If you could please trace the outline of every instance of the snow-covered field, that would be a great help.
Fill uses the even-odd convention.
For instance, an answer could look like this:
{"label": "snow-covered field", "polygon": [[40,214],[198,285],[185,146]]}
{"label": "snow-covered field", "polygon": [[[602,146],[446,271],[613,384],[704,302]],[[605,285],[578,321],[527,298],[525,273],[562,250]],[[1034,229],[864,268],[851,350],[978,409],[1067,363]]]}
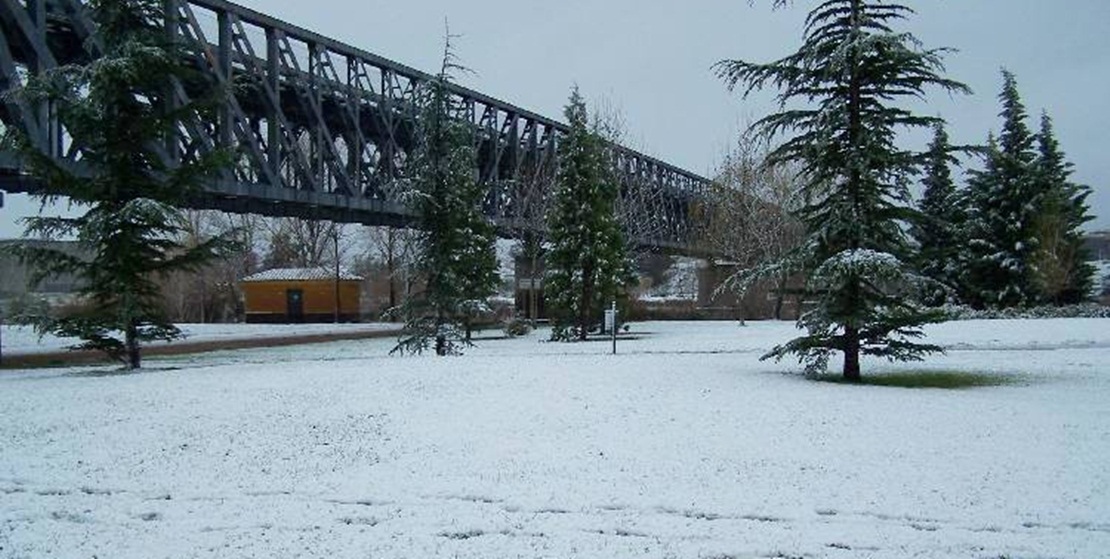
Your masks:
{"label": "snow-covered field", "polygon": [[486,340],[462,358],[389,358],[390,339],[152,359],[151,370],[126,376],[99,368],[0,373],[0,557],[125,558],[366,557],[376,558],[633,557],[817,557],[1086,558],[1110,556],[1110,320],[955,322],[932,328],[930,337],[953,350],[919,366],[870,363],[872,370],[959,370],[1001,376],[1013,383],[962,390],[912,389],[819,383],[789,373],[795,365],[758,362],[760,352],[792,335],[791,325],[778,323],[652,323],[634,326],[638,339],[621,341],[619,357],[608,355],[608,343],[565,345],[539,342],[543,333],[517,340]]}
{"label": "snow-covered field", "polygon": [[[398,328],[395,324],[366,323],[362,324],[278,324],[274,325],[256,324],[183,324],[179,326],[185,336],[183,342],[209,342],[238,339],[280,338],[284,337],[339,333],[343,334],[376,331],[384,329]],[[52,336],[40,336],[30,327],[5,325],[0,327],[0,334],[4,351],[14,354],[30,354],[63,351],[68,347],[78,344],[80,340],[73,338],[60,338]]]}

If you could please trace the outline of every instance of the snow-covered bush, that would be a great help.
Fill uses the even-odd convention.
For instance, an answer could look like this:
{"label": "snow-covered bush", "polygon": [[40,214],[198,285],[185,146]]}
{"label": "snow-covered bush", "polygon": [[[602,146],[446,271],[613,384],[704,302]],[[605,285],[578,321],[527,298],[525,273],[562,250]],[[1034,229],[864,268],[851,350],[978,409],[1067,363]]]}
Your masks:
{"label": "snow-covered bush", "polygon": [[518,337],[526,335],[532,332],[534,328],[534,324],[533,321],[522,318],[518,316],[514,316],[503,323],[503,331],[507,337]]}
{"label": "snow-covered bush", "polygon": [[1019,308],[979,310],[964,306],[950,305],[942,308],[949,320],[983,320],[1006,319],[1037,319],[1060,318],[1110,318],[1110,307],[1090,303],[1082,304],[1062,306],[1044,306],[1020,309]]}

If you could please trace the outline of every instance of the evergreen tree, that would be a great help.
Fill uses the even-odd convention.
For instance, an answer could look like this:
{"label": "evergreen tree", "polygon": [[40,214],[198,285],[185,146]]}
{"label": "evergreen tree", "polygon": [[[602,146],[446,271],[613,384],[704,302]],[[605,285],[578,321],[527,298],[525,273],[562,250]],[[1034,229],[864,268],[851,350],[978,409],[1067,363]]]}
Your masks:
{"label": "evergreen tree", "polygon": [[1038,246],[1036,227],[1038,216],[1045,199],[1043,185],[1036,180],[1036,153],[1034,149],[1034,137],[1026,125],[1026,111],[1022,103],[1013,74],[1003,69],[1003,89],[999,97],[1002,104],[1003,129],[997,140],[992,137],[985,150],[985,169],[972,172],[968,187],[968,261],[965,273],[963,300],[975,307],[1008,308],[1030,306],[1039,300],[1032,257]]}
{"label": "evergreen tree", "polygon": [[[495,292],[499,279],[494,230],[492,226],[480,211],[467,214],[469,224],[463,229],[475,236],[463,245],[459,260],[462,301],[459,307],[465,342],[470,344],[475,321],[483,315],[492,312],[488,302],[489,297]],[[484,194],[481,190],[473,193],[480,201]]]}
{"label": "evergreen tree", "polygon": [[461,69],[452,51],[448,33],[441,71],[435,79],[423,85],[419,100],[420,113],[416,123],[417,145],[408,164],[409,177],[412,182],[412,200],[419,212],[422,234],[415,268],[426,281],[425,290],[406,302],[402,309],[407,322],[394,353],[421,353],[434,343],[434,351],[440,356],[458,354],[469,341],[463,334],[469,318],[495,290],[497,279],[494,228],[481,211],[485,191],[476,178],[475,132],[472,126],[460,117],[466,113],[461,101],[452,95],[450,87],[453,72]]}
{"label": "evergreen tree", "polygon": [[[802,206],[797,215],[808,229],[805,243],[781,262],[758,271],[763,274],[781,274],[784,269],[807,273],[807,290],[815,305],[798,320],[808,334],[775,348],[764,357],[778,359],[794,353],[807,364],[807,372],[823,371],[832,352],[844,354],[843,376],[850,381],[860,380],[860,354],[912,361],[941,348],[913,341],[922,335],[920,325],[941,320],[939,313],[919,309],[907,298],[917,279],[909,269],[913,259],[903,226],[917,215],[910,207],[909,178],[919,169],[919,156],[894,145],[899,128],[935,126],[942,119],[915,115],[898,101],[923,96],[929,87],[958,92],[968,91],[965,85],[941,77],[943,49],[925,50],[911,34],[894,31],[891,26],[913,13],[908,7],[876,0],[827,0],[819,3],[808,15],[803,45],[797,52],[767,65],[724,60],[715,67],[731,89],[743,85],[745,93],[775,85],[782,111],[757,121],[753,127],[769,138],[795,133],[771,153],[770,162],[799,161],[803,168]],[[808,107],[793,108],[798,100],[812,104]]]}
{"label": "evergreen tree", "polygon": [[93,0],[87,3],[103,46],[102,56],[82,65],[64,66],[48,73],[30,77],[25,87],[14,93],[33,103],[49,103],[81,153],[81,170],[54,160],[34,147],[29,138],[11,129],[4,140],[18,151],[30,173],[41,182],[43,203],[65,196],[85,213],[79,217],[35,217],[27,219],[27,236],[50,239],[77,239],[90,259],[31,242],[19,244],[13,251],[35,270],[34,281],[67,273],[78,277],[84,310],[60,317],[41,317],[37,325],[41,332],[83,340],[75,349],[102,350],[133,369],[141,367],[140,344],[154,340],[171,340],[182,335],[165,317],[160,304],[158,280],[176,271],[191,271],[234,251],[233,232],[187,246],[179,242],[189,223],[175,206],[231,162],[226,153],[181,154],[178,163],[166,151],[166,139],[176,132],[182,119],[197,113],[213,118],[212,103],[181,103],[167,96],[175,80],[199,80],[198,74],[183,64],[187,57],[166,37],[162,0]]}
{"label": "evergreen tree", "polygon": [[591,327],[598,322],[609,303],[619,297],[632,279],[632,267],[626,255],[622,232],[615,211],[620,186],[611,170],[606,143],[590,124],[584,99],[576,86],[564,111],[570,130],[560,141],[558,148],[558,166],[553,205],[548,217],[551,247],[546,259],[545,301],[553,323],[553,340],[585,340]]}
{"label": "evergreen tree", "polygon": [[1042,114],[1040,131],[1037,137],[1038,152],[1035,167],[1035,178],[1040,184],[1037,190],[1046,197],[1035,222],[1035,232],[1038,240],[1037,249],[1033,256],[1037,284],[1044,302],[1058,305],[1079,303],[1088,299],[1094,280],[1094,267],[1087,262],[1087,255],[1083,246],[1083,225],[1093,219],[1089,212],[1087,200],[1092,191],[1089,187],[1071,182],[1072,166],[1066,159],[1055,136],[1051,119],[1047,114]]}
{"label": "evergreen tree", "polygon": [[954,153],[957,149],[950,145],[948,135],[942,123],[936,123],[934,130],[934,137],[925,155],[925,176],[923,180],[923,193],[919,208],[921,215],[919,223],[911,230],[918,244],[917,264],[921,274],[935,283],[925,283],[922,293],[922,302],[930,306],[940,306],[951,300],[958,284],[960,268],[959,261],[962,244],[960,238],[964,217],[961,197],[952,178],[951,165],[958,163]]}

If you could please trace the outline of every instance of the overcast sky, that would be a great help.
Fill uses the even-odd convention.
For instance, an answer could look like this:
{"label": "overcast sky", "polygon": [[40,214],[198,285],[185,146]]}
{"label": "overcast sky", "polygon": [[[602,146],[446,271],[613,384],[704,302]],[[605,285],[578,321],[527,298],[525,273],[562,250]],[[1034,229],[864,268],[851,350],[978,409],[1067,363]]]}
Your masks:
{"label": "overcast sky", "polygon": [[[576,83],[590,100],[604,100],[624,113],[632,146],[681,167],[709,177],[744,123],[772,111],[771,92],[746,99],[728,92],[710,70],[711,65],[724,57],[766,62],[792,52],[799,43],[806,10],[817,2],[799,0],[793,9],[770,11],[771,0],[757,0],[754,7],[742,0],[408,0],[241,0],[241,4],[427,72],[436,71],[442,52],[444,19],[449,21],[458,55],[476,74],[459,78],[465,86],[559,120],[571,86]],[[1110,229],[1110,110],[1106,106],[1110,84],[1110,0],[1003,0],[909,1],[919,13],[905,24],[929,47],[948,46],[959,50],[947,58],[949,76],[971,85],[975,95],[952,98],[937,92],[922,109],[947,118],[954,143],[983,143],[990,131],[999,129],[1000,67],[1014,71],[1034,129],[1043,109],[1054,118],[1058,137],[1069,159],[1075,164],[1075,179],[1093,187],[1091,229]],[[4,210],[0,208],[0,238],[19,235],[15,220],[38,207],[21,196],[8,195]],[[928,136],[918,135],[906,141],[923,145]]]}

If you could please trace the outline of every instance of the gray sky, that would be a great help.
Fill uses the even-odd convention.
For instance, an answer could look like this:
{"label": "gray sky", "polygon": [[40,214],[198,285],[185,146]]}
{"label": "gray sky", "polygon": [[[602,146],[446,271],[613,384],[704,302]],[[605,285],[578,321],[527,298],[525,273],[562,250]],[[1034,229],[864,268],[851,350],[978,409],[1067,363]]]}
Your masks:
{"label": "gray sky", "polygon": [[[407,0],[403,2],[371,0],[240,0],[241,4],[427,72],[438,69],[445,16],[449,20],[458,56],[476,73],[459,79],[466,86],[559,120],[571,86],[577,83],[589,100],[605,100],[624,113],[632,146],[674,164],[709,176],[743,124],[774,109],[769,92],[745,100],[727,92],[709,67],[724,57],[766,62],[792,52],[799,45],[805,13],[816,1],[799,0],[793,9],[770,11],[770,0],[758,0],[753,8],[744,0],[465,0]],[[1043,109],[1053,117],[1062,147],[1075,166],[1075,180],[1093,186],[1092,211],[1097,217],[1089,229],[1110,229],[1110,113],[1105,107],[1110,86],[1110,3],[1105,0],[1013,0],[909,1],[919,13],[906,24],[929,47],[947,46],[960,50],[947,58],[949,77],[966,82],[976,94],[952,98],[938,92],[922,110],[947,118],[954,143],[982,143],[999,126],[997,94],[1001,86],[1000,67],[1014,71],[1034,129]],[[0,208],[0,238],[19,235],[15,219],[38,208],[22,196],[8,195],[4,210]],[[922,146],[928,137],[919,134],[907,140]]]}

